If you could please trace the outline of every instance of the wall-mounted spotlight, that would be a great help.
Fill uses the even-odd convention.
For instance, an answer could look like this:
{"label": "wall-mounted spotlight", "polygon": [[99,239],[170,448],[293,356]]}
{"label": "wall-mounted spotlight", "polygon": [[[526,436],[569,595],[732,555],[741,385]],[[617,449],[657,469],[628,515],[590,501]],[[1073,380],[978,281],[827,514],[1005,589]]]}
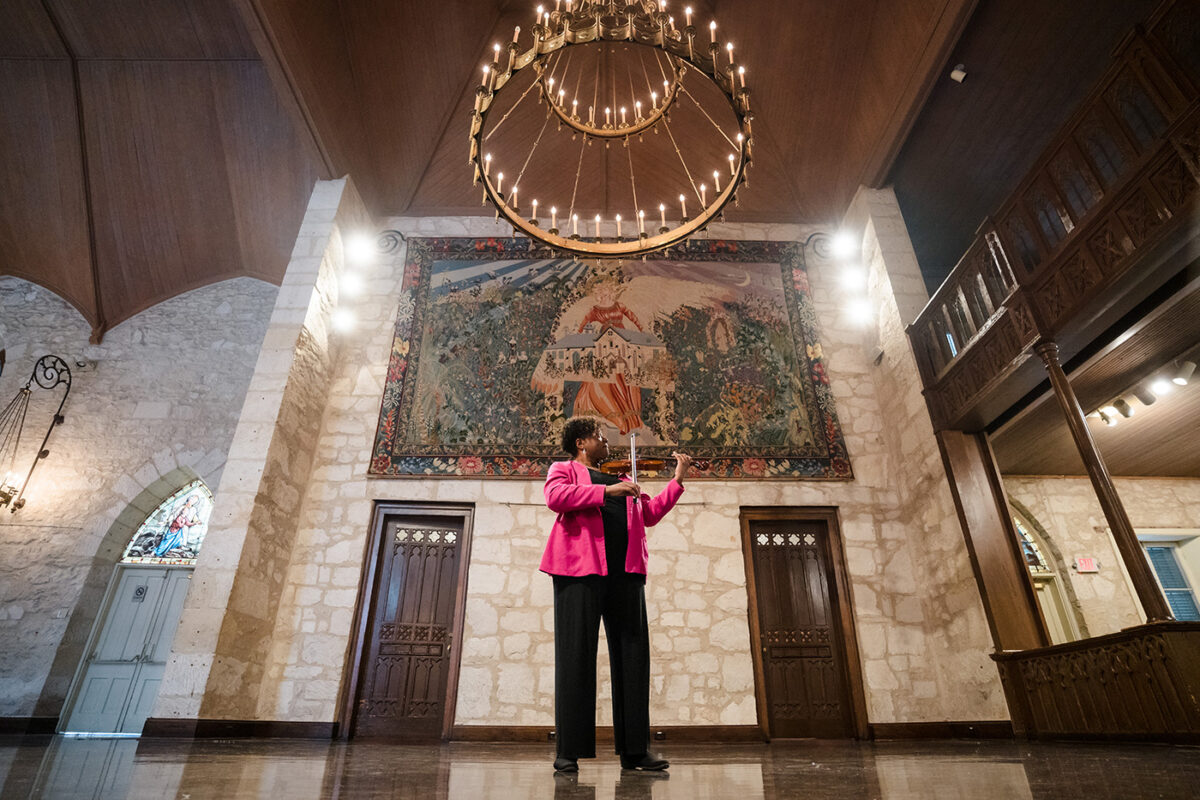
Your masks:
{"label": "wall-mounted spotlight", "polygon": [[1195,362],[1189,361],[1183,361],[1180,365],[1174,376],[1172,378],[1172,382],[1179,386],[1187,385],[1196,370],[1196,366]]}
{"label": "wall-mounted spotlight", "polygon": [[1143,405],[1148,406],[1152,404],[1157,400],[1157,396],[1152,389],[1144,385],[1140,385],[1134,389],[1134,395]]}
{"label": "wall-mounted spotlight", "polygon": [[1134,413],[1134,409],[1132,405],[1123,398],[1119,398],[1113,402],[1112,407],[1122,416],[1126,418],[1131,418]]}
{"label": "wall-mounted spotlight", "polygon": [[967,75],[965,68],[965,64],[959,63],[950,71],[950,78],[957,83],[962,84]]}

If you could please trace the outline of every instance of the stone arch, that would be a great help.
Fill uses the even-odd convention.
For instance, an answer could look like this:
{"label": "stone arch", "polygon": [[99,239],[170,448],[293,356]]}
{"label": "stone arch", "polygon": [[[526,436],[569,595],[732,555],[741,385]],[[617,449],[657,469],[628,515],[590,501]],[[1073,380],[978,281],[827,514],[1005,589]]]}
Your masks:
{"label": "stone arch", "polygon": [[[140,525],[165,500],[181,488],[196,480],[201,480],[212,491],[211,484],[188,465],[178,465],[150,481],[120,511],[108,520],[107,528],[94,553],[82,587],[70,615],[65,632],[60,642],[35,709],[35,716],[57,717],[61,712],[72,679],[100,610],[108,583],[123,552]],[[137,479],[130,476],[123,476],[119,481]]]}
{"label": "stone arch", "polygon": [[1025,505],[1010,495],[1008,501],[1010,508],[1027,523],[1040,547],[1045,549],[1044,555],[1051,560],[1054,571],[1058,577],[1059,584],[1067,598],[1075,623],[1078,627],[1081,638],[1088,638],[1090,635],[1085,617],[1065,560],[1057,543],[1040,522]]}

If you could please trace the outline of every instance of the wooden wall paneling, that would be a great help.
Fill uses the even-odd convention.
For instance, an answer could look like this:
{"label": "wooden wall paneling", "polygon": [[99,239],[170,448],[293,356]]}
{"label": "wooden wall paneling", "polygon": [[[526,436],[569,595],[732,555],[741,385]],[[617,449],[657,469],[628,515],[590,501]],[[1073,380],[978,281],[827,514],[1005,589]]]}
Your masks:
{"label": "wooden wall paneling", "polygon": [[232,0],[105,0],[101,10],[93,0],[44,0],[60,23],[71,50],[81,59],[210,59],[257,58],[253,43],[242,23]]}
{"label": "wooden wall paneling", "polygon": [[1029,575],[1021,555],[1001,479],[985,435],[950,431],[940,431],[937,436],[960,523],[995,645],[998,650],[1021,650],[1044,646],[1050,643]]}
{"label": "wooden wall paneling", "polygon": [[235,213],[235,231],[242,273],[278,284],[283,278],[315,182],[322,170],[304,135],[280,101],[264,65],[259,61],[225,62],[211,70],[212,100],[220,128],[222,165],[228,178],[229,201]]}
{"label": "wooden wall paneling", "polygon": [[0,115],[0,273],[12,274],[45,286],[72,304],[94,327],[100,319],[92,273],[78,123],[71,66],[68,60],[0,60],[0,93],[5,99],[6,113]]}
{"label": "wooden wall paneling", "polygon": [[946,64],[965,63],[969,77],[960,85],[947,80],[935,86],[890,174],[928,286],[934,290],[968,247],[980,220],[994,212],[1017,186],[1050,141],[1110,65],[1113,50],[1130,29],[1148,16],[1160,0],[1095,0],[1083,15],[1074,4],[1051,6],[1026,0],[998,0],[981,4]]}
{"label": "wooden wall paneling", "polygon": [[238,246],[237,225],[223,149],[223,122],[218,117],[212,95],[218,89],[213,75],[237,67],[217,62],[130,62],[90,61],[80,65],[95,220],[97,257],[109,325],[184,290],[241,274],[243,266]]}
{"label": "wooden wall paneling", "polygon": [[67,58],[67,52],[46,13],[42,0],[6,0],[0,4],[0,58]]}
{"label": "wooden wall paneling", "polygon": [[[489,59],[493,41],[507,47],[514,25],[521,25],[528,41],[532,6],[501,18],[493,0],[455,0],[445,3],[395,3],[388,0],[343,3],[347,41],[355,75],[365,134],[373,165],[379,175],[380,199],[389,211],[404,212],[410,204],[435,148],[442,142],[457,147],[461,165],[467,162],[467,118],[458,113],[463,95],[473,98],[482,63]],[[446,19],[453,19],[456,25],[445,26]]]}
{"label": "wooden wall paneling", "polygon": [[375,209],[375,166],[371,161],[363,126],[360,101],[350,53],[344,33],[343,13],[339,0],[308,0],[300,4],[285,0],[231,0],[236,3],[245,24],[286,108],[294,114],[298,125],[308,132],[323,169],[320,178],[331,179],[350,173],[369,208]]}

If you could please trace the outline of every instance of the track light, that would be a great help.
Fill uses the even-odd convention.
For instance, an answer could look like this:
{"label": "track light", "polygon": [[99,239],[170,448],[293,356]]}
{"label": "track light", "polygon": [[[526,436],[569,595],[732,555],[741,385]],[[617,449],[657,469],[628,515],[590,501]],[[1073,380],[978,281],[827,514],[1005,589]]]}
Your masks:
{"label": "track light", "polygon": [[1172,382],[1179,386],[1187,385],[1193,374],[1196,368],[1195,362],[1189,361],[1183,361],[1172,378]]}
{"label": "track light", "polygon": [[1144,385],[1134,388],[1134,395],[1143,405],[1148,406],[1156,402],[1157,396],[1152,389]]}
{"label": "track light", "polygon": [[1126,418],[1131,418],[1134,413],[1134,409],[1123,397],[1113,402],[1112,407],[1122,416]]}

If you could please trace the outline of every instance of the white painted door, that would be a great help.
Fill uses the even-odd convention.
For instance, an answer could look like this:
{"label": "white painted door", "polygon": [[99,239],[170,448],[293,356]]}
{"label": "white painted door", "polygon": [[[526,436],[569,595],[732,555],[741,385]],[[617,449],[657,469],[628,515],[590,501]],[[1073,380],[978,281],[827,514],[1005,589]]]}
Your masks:
{"label": "white painted door", "polygon": [[119,565],[116,570],[106,604],[93,636],[87,659],[76,679],[62,731],[76,733],[112,733],[139,734],[152,709],[182,608],[192,571],[190,567],[141,567],[133,565]]}

